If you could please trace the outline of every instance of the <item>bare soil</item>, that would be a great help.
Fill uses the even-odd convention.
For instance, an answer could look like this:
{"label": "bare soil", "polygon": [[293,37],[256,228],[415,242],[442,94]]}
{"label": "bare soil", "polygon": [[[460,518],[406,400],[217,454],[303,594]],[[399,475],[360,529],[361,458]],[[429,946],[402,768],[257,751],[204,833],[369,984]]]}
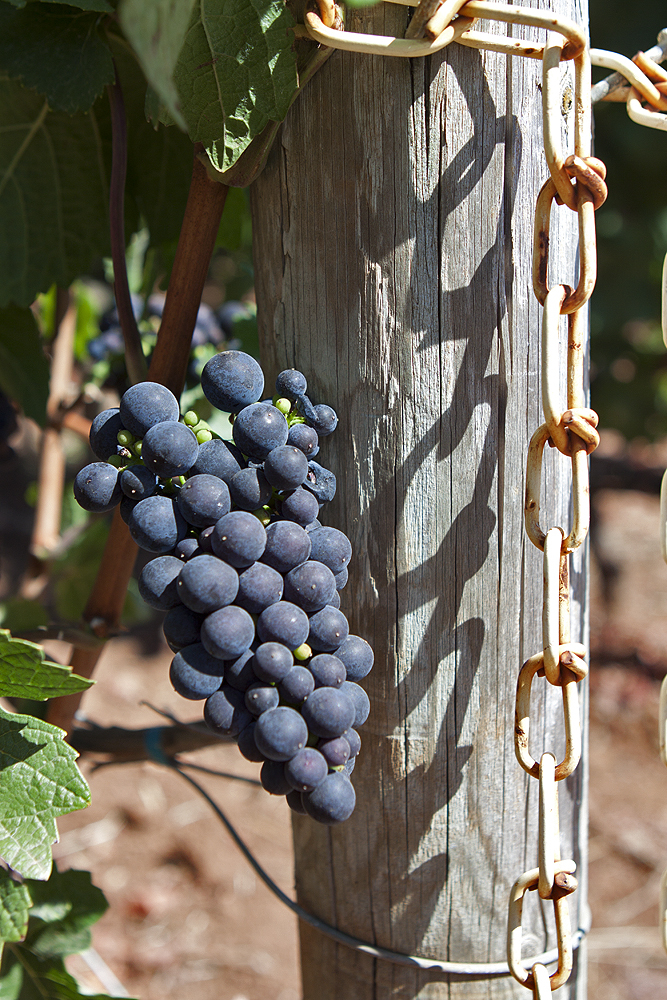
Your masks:
{"label": "bare soil", "polygon": [[[148,762],[91,769],[90,763],[83,763],[94,793],[91,808],[61,821],[61,840],[54,853],[60,866],[90,869],[112,905],[94,931],[94,954],[72,960],[72,972],[88,987],[118,992],[119,985],[143,1000],[298,1000],[300,994],[296,921],[259,881],[201,797],[180,776]],[[589,939],[589,1000],[653,1000],[667,988],[667,961],[658,936],[658,885],[667,861],[667,775],[658,755],[657,719],[659,684],[667,666],[667,569],[658,552],[658,498],[637,493],[607,491],[597,495],[600,545],[619,571],[610,602],[602,601],[599,570],[593,565],[590,767],[590,898],[594,924]],[[109,646],[100,665],[96,687],[86,696],[85,713],[100,724],[133,727],[160,725],[159,716],[139,702],[144,698],[184,719],[195,719],[199,712],[174,694],[167,678],[169,651],[145,657],[136,639],[122,639]],[[260,861],[288,894],[293,884],[291,833],[287,805],[254,785],[219,777],[196,775],[227,812]],[[257,767],[244,761],[232,745],[199,751],[192,759],[213,768],[256,779]]]}

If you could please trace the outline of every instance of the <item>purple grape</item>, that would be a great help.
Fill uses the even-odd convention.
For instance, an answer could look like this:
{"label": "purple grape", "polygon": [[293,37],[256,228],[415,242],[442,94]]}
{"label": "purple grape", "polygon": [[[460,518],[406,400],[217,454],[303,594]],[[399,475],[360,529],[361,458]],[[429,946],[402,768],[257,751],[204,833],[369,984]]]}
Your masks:
{"label": "purple grape", "polygon": [[293,709],[285,706],[280,706],[263,713],[258,719],[255,731],[255,740],[258,748],[268,759],[278,761],[288,761],[301,749],[305,746],[308,736],[308,729],[306,723],[300,714]]}
{"label": "purple grape", "polygon": [[304,747],[289,760],[284,766],[285,777],[291,788],[303,792],[311,792],[323,781],[328,772],[328,764],[323,755],[316,749],[309,747]]}
{"label": "purple grape", "polygon": [[319,822],[328,825],[334,825],[344,821],[350,817],[356,804],[356,795],[353,787],[346,774],[338,772],[332,772],[321,782],[313,792],[302,795],[303,804],[309,816]]}

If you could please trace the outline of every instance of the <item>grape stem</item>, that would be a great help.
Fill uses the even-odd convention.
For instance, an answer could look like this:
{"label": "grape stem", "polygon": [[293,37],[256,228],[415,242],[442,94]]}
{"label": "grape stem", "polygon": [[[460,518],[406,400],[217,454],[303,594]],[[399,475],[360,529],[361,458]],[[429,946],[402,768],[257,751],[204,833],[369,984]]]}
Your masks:
{"label": "grape stem", "polygon": [[127,273],[125,251],[124,199],[127,165],[127,126],[123,94],[116,69],[116,81],[107,87],[111,115],[112,137],[112,160],[109,201],[110,237],[114,277],[114,294],[125,346],[126,369],[132,384],[146,380],[147,368],[142,348],[141,339],[133,311]]}
{"label": "grape stem", "polygon": [[[166,385],[178,398],[182,391],[186,375],[192,335],[228,189],[225,185],[209,179],[205,169],[197,158],[202,148],[196,145],[191,185],[165,303],[163,318],[149,372],[150,380]],[[117,630],[127,590],[137,553],[137,546],[116,509],[94,585],[83,615],[84,620],[98,637],[105,639]],[[82,697],[81,692],[56,699],[50,703],[47,720],[69,732]],[[92,675],[103,648],[93,649],[75,646],[70,660],[74,672],[87,678]],[[122,265],[124,273],[124,238]]]}

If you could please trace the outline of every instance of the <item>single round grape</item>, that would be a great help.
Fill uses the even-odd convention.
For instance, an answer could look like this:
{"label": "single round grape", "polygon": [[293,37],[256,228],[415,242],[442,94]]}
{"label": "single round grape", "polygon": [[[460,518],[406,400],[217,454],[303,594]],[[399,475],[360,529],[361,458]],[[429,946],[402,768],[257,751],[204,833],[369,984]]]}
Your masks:
{"label": "single round grape", "polygon": [[304,747],[308,738],[308,729],[306,723],[300,714],[293,709],[285,706],[280,706],[263,713],[258,719],[255,731],[255,741],[259,750],[270,760],[281,761],[286,761],[292,758],[298,751]]}
{"label": "single round grape", "polygon": [[284,769],[285,765],[281,762],[272,760],[266,760],[260,770],[260,779],[262,786],[269,794],[276,795],[285,795],[292,790],[292,786],[287,780],[285,776]]}
{"label": "single round grape", "polygon": [[305,394],[307,390],[307,383],[305,375],[301,372],[295,369],[288,369],[283,371],[277,376],[275,384],[276,393],[280,396],[293,400],[299,396]]}
{"label": "single round grape", "polygon": [[345,566],[339,573],[335,574],[336,588],[339,591],[343,589],[346,585],[348,581],[348,570]]}
{"label": "single round grape", "polygon": [[259,681],[250,685],[245,692],[245,704],[248,710],[255,716],[260,716],[265,712],[278,706],[279,702],[279,694],[277,688],[273,686],[263,684]]}
{"label": "single round grape", "polygon": [[198,644],[182,648],[173,659],[170,668],[170,680],[175,689],[182,697],[192,700],[206,699],[221,687],[223,680],[224,668],[220,661],[215,659],[209,655],[201,644]]}
{"label": "single round grape", "polygon": [[234,422],[232,431],[235,444],[243,454],[257,461],[263,461],[274,448],[286,444],[288,433],[288,426],[285,417],[277,408],[270,404],[257,402],[247,406],[239,412]]}
{"label": "single round grape", "polygon": [[204,554],[200,548],[198,538],[188,537],[178,542],[173,551],[174,556],[183,562],[187,561],[195,556]]}
{"label": "single round grape", "polygon": [[130,533],[139,546],[147,551],[157,554],[171,553],[179,540],[187,536],[189,527],[180,514],[174,501],[168,497],[156,495],[140,501],[134,506],[128,522]]}
{"label": "single round grape", "polygon": [[117,454],[118,440],[118,433],[125,429],[118,408],[109,408],[96,415],[91,424],[89,439],[91,449],[97,458],[105,462],[112,456]]}
{"label": "single round grape", "polygon": [[266,544],[266,531],[257,518],[246,510],[228,512],[217,521],[212,532],[211,541],[213,550],[218,557],[238,569],[249,567],[263,555]]}
{"label": "single round grape", "polygon": [[289,705],[301,705],[314,690],[315,682],[313,675],[307,668],[296,665],[287,673],[278,685],[281,700]]}
{"label": "single round grape", "polygon": [[123,495],[121,498],[119,505],[119,510],[121,517],[125,524],[129,525],[129,523],[132,512],[139,501],[130,498]]}
{"label": "single round grape", "polygon": [[200,631],[203,617],[180,604],[168,611],[163,622],[163,632],[167,643],[173,652],[177,652],[185,646],[193,645],[200,642]]}
{"label": "single round grape", "polygon": [[281,518],[292,521],[304,528],[316,518],[319,511],[319,504],[316,497],[309,491],[300,486],[281,498],[279,510]]}
{"label": "single round grape", "polygon": [[180,511],[187,522],[195,527],[202,528],[214,525],[229,512],[231,504],[229,490],[226,483],[214,476],[206,474],[199,474],[189,478],[178,493],[178,503]]}
{"label": "single round grape", "polygon": [[284,774],[291,788],[303,792],[311,792],[323,781],[328,772],[328,765],[323,755],[316,749],[309,747],[304,747],[284,765]]}
{"label": "single round grape", "polygon": [[336,651],[336,656],[345,664],[347,675],[347,680],[356,681],[362,679],[370,673],[374,662],[374,656],[372,648],[363,638],[355,635],[348,635]]}
{"label": "single round grape", "polygon": [[254,734],[256,722],[254,720],[240,732],[237,743],[240,752],[246,760],[257,763],[265,761],[264,755],[258,750],[254,738]]}
{"label": "single round grape", "polygon": [[259,562],[241,571],[238,578],[239,582],[236,604],[252,614],[260,614],[268,607],[280,601],[283,595],[283,578],[280,573],[263,563]]}
{"label": "single round grape", "polygon": [[241,470],[232,477],[229,484],[230,495],[234,505],[244,511],[255,511],[269,502],[272,496],[272,488],[266,479],[262,470],[252,467],[248,467]]}
{"label": "single round grape", "polygon": [[225,351],[216,354],[205,364],[201,376],[201,387],[204,394],[214,407],[227,413],[237,413],[260,399],[264,388],[264,378],[262,370],[258,362],[246,353],[239,351]]}
{"label": "single round grape", "polygon": [[313,792],[302,795],[303,804],[309,816],[319,822],[328,825],[334,825],[344,821],[350,817],[356,804],[356,795],[353,787],[346,774],[339,772],[332,772],[321,782]]}
{"label": "single round grape", "polygon": [[276,684],[283,680],[293,667],[294,663],[292,653],[286,646],[275,642],[269,642],[259,645],[254,654],[253,669],[259,679],[270,684]]}
{"label": "single round grape", "polygon": [[329,435],[336,429],[338,422],[338,417],[335,411],[329,406],[325,404],[318,404],[314,406],[315,415],[315,419],[309,421],[310,425],[314,428],[320,437]]}
{"label": "single round grape", "polygon": [[304,482],[309,471],[307,458],[298,448],[287,444],[275,448],[266,456],[263,466],[264,473],[268,481],[275,489],[283,491],[294,490]]}
{"label": "single round grape", "polygon": [[329,687],[322,687],[316,689],[308,696],[301,709],[305,721],[310,731],[321,738],[331,739],[342,735],[347,729],[351,728],[355,719],[355,705],[349,695],[341,689]]}
{"label": "single round grape", "polygon": [[178,401],[171,391],[163,385],[150,381],[136,384],[130,387],[123,395],[120,402],[120,414],[123,426],[139,438],[143,438],[148,430],[155,425],[162,422],[175,422],[179,420],[180,411]]}
{"label": "single round grape", "polygon": [[121,500],[122,494],[119,482],[118,469],[106,462],[90,463],[77,473],[74,483],[74,496],[78,503],[84,510],[96,513],[102,513],[113,509]]}
{"label": "single round grape", "polygon": [[146,465],[159,477],[168,478],[187,474],[196,460],[199,446],[196,438],[191,429],[184,424],[171,421],[165,421],[156,424],[149,428],[143,438],[141,456]]}
{"label": "single round grape", "polygon": [[151,560],[143,567],[138,582],[139,593],[146,604],[157,610],[167,611],[176,607],[181,603],[177,587],[177,581],[183,566],[182,560],[170,555],[163,555]]}
{"label": "single round grape", "polygon": [[352,758],[357,756],[361,748],[361,739],[356,730],[353,728],[346,731],[343,736],[348,743],[350,748],[350,757]]}
{"label": "single round grape", "polygon": [[198,537],[198,542],[202,553],[212,553],[212,543],[211,538],[214,526],[208,526],[200,531]]}
{"label": "single round grape", "polygon": [[322,739],[318,741],[317,748],[324,758],[329,766],[335,768],[344,766],[351,755],[351,747],[344,735],[334,739],[326,740]]}
{"label": "single round grape", "polygon": [[245,707],[243,694],[224,684],[221,688],[208,698],[204,707],[204,719],[209,728],[218,733],[236,738],[254,719]]}
{"label": "single round grape", "polygon": [[326,503],[332,501],[336,492],[336,477],[331,471],[326,469],[311,459],[309,462],[309,471],[303,486],[315,495],[319,503]]}
{"label": "single round grape", "polygon": [[210,614],[232,603],[238,591],[238,575],[234,569],[212,555],[204,554],[190,559],[182,568],[178,583],[178,593],[182,603],[197,613]]}
{"label": "single round grape", "polygon": [[262,557],[262,561],[281,573],[285,574],[308,559],[311,551],[310,537],[306,531],[298,525],[289,521],[276,521],[268,526],[266,530],[266,546]]}
{"label": "single round grape", "polygon": [[335,528],[329,527],[322,527],[310,533],[311,545],[311,558],[322,562],[329,567],[334,575],[340,573],[349,563],[352,553],[351,543],[344,533]]}
{"label": "single round grape", "polygon": [[289,429],[287,443],[300,449],[308,459],[314,458],[319,452],[319,439],[316,431],[308,425],[303,423],[296,423],[291,425]]}
{"label": "single round grape", "polygon": [[336,593],[335,579],[330,569],[320,562],[313,560],[308,560],[288,572],[285,578],[284,598],[297,605],[309,614],[321,610],[330,603]]}
{"label": "single round grape", "polygon": [[296,790],[292,790],[286,794],[286,800],[291,810],[297,814],[302,815],[307,815],[305,808],[303,805],[301,793]]}
{"label": "single round grape", "polygon": [[262,612],[257,621],[257,634],[260,642],[278,642],[293,650],[305,642],[308,637],[309,621],[304,611],[290,602],[280,601],[268,607]]}
{"label": "single round grape", "polygon": [[244,693],[250,686],[258,680],[258,676],[254,673],[253,662],[253,652],[252,648],[248,648],[234,660],[226,661],[225,666],[225,679],[228,684],[235,689]]}
{"label": "single round grape", "polygon": [[347,636],[349,632],[349,627],[346,617],[337,609],[330,605],[312,615],[309,621],[310,628],[307,642],[311,648],[320,652],[335,652]]}
{"label": "single round grape", "polygon": [[308,668],[314,676],[316,688],[323,687],[328,687],[339,688],[345,680],[346,674],[344,665],[337,657],[326,653],[315,655],[309,662]]}
{"label": "single round grape", "polygon": [[247,612],[235,606],[227,606],[211,614],[204,620],[201,630],[201,640],[207,650],[212,655],[224,660],[234,660],[250,647],[255,635],[255,628],[253,620]]}
{"label": "single round grape", "polygon": [[154,473],[145,466],[141,465],[133,465],[123,470],[120,474],[119,480],[121,489],[124,495],[133,499],[140,500],[153,495],[157,489],[158,481]]}
{"label": "single round grape", "polygon": [[191,470],[191,474],[206,474],[215,476],[229,485],[232,477],[246,465],[241,453],[231,442],[218,439],[213,439],[200,445],[196,461]]}
{"label": "single round grape", "polygon": [[341,686],[340,690],[350,698],[354,705],[355,709],[355,717],[352,726],[356,729],[365,723],[370,713],[370,701],[366,692],[356,683],[349,681],[345,681]]}

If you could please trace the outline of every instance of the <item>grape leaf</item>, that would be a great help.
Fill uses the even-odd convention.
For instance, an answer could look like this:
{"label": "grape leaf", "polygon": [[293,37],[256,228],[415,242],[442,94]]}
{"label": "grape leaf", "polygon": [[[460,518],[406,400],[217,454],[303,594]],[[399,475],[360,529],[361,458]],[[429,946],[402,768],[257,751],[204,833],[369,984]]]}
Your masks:
{"label": "grape leaf", "polygon": [[25,944],[40,958],[64,957],[85,950],[91,946],[90,926],[100,919],[109,906],[102,891],[91,883],[91,872],[74,870],[59,872],[54,869],[47,881],[25,880],[33,905],[30,911],[30,925]]}
{"label": "grape leaf", "polygon": [[96,13],[86,13],[61,3],[34,2],[21,9],[12,8],[6,4],[0,4],[0,71],[45,95],[51,108],[71,113],[89,109],[106,84],[113,82],[115,77],[113,64],[108,46],[98,31],[100,16]]}
{"label": "grape leaf", "polygon": [[90,801],[90,791],[75,762],[78,753],[64,742],[62,730],[38,719],[0,710],[0,854],[10,866],[26,877],[46,879],[51,871],[51,846],[57,839],[56,817],[85,807]]}
{"label": "grape leaf", "polygon": [[[109,13],[113,13],[113,7],[105,0],[71,0],[66,5],[87,11],[95,11]],[[7,0],[8,3],[17,8],[25,8],[27,0]],[[43,2],[60,4],[61,0],[43,0]],[[0,1000],[4,1000],[4,997],[0,996]]]}
{"label": "grape leaf", "polygon": [[93,682],[73,673],[70,667],[45,660],[44,650],[40,645],[24,640],[12,638],[8,630],[0,629],[0,694],[12,698],[24,698],[34,700],[44,700],[84,690],[91,686]]}
{"label": "grape leaf", "polygon": [[26,933],[28,922],[28,910],[31,904],[31,899],[28,889],[25,885],[13,880],[5,869],[0,868],[0,942],[23,940]]}
{"label": "grape leaf", "polygon": [[174,73],[174,78],[180,100],[180,110],[187,123],[190,139],[203,143],[215,168],[222,171],[231,167],[255,136],[259,135],[269,121],[282,121],[298,85],[295,54],[292,50],[294,38],[290,30],[295,24],[282,0],[198,0]]}
{"label": "grape leaf", "polygon": [[174,71],[190,21],[194,0],[123,0],[118,11],[122,28],[137,55],[148,82],[180,128],[186,130],[186,124],[179,107],[179,99],[174,80]]}
{"label": "grape leaf", "polygon": [[12,301],[20,305],[30,305],[38,291],[46,291],[54,282],[65,287],[98,256],[109,254],[107,201],[108,188],[103,145],[97,121],[92,111],[74,116],[50,111],[43,97],[13,81],[0,80],[0,127],[3,137],[0,147],[0,231],[6,235],[0,245],[0,308]]}
{"label": "grape leaf", "polygon": [[88,991],[82,992],[75,980],[66,970],[62,959],[41,959],[22,944],[11,944],[5,950],[0,971],[0,1000],[78,1000],[84,996],[88,1000],[109,1000],[109,994],[92,994]]}
{"label": "grape leaf", "polygon": [[25,414],[33,419],[41,426],[46,426],[46,407],[49,389],[49,366],[43,351],[36,321],[30,309],[11,305],[0,310],[0,386],[9,398],[20,404]]}

